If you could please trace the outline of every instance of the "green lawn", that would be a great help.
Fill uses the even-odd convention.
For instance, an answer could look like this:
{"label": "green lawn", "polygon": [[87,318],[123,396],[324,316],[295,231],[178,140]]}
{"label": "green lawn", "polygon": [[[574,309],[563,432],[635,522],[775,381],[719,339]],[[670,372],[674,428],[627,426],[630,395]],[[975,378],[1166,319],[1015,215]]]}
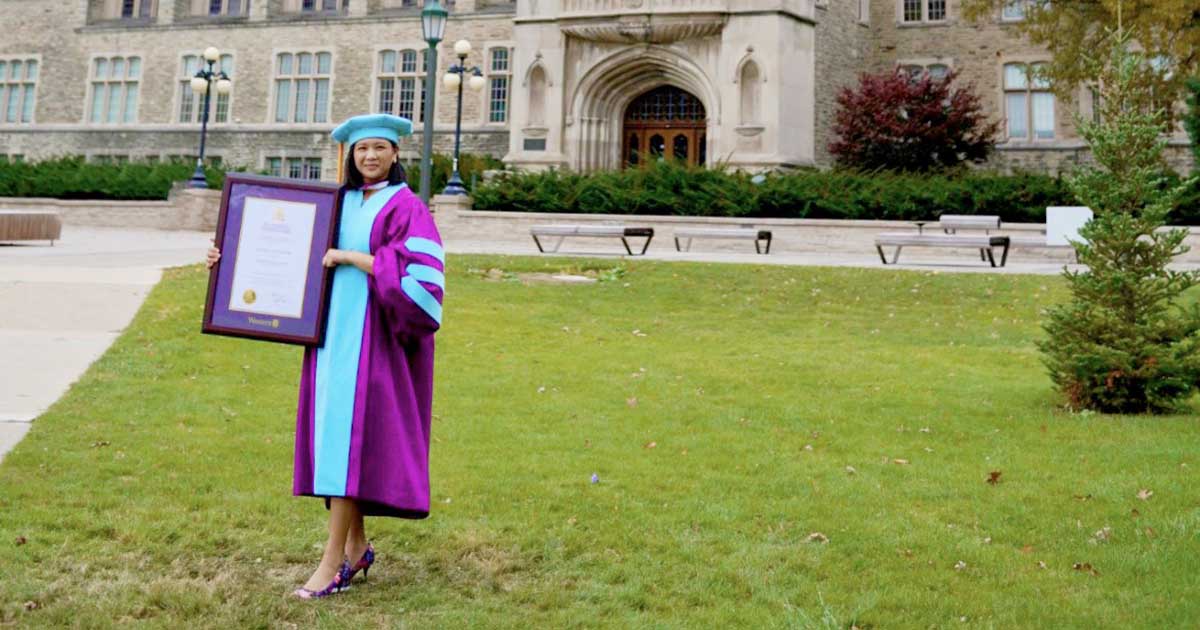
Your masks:
{"label": "green lawn", "polygon": [[[1200,428],[1196,412],[1170,417],[1112,417],[1063,413],[1034,347],[1040,310],[1066,297],[1058,278],[744,266],[454,256],[445,326],[439,337],[433,454],[433,515],[425,521],[372,520],[367,525],[380,556],[368,585],[324,602],[299,602],[286,597],[312,570],[324,537],[325,511],[318,501],[289,496],[299,349],[198,334],[207,275],[197,267],[171,271],[118,342],[0,465],[0,625],[110,626],[136,619],[160,627],[687,627],[691,628],[1188,627],[1200,618]],[[516,274],[561,269],[592,272],[604,281],[586,286],[523,284]]]}

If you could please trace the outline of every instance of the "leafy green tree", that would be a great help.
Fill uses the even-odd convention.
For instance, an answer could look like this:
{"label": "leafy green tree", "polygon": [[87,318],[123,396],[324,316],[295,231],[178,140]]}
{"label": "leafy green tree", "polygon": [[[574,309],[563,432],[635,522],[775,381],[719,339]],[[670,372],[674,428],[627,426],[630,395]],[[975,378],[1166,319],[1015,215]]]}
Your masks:
{"label": "leafy green tree", "polygon": [[1079,119],[1080,133],[1090,146],[1097,166],[1079,170],[1067,183],[1080,201],[1093,209],[1096,217],[1079,232],[1086,242],[1074,244],[1085,271],[1064,271],[1073,300],[1050,310],[1043,326],[1050,336],[1039,345],[1053,380],[1075,408],[1121,413],[1164,412],[1175,409],[1200,389],[1200,305],[1182,306],[1181,294],[1200,283],[1200,272],[1176,271],[1167,267],[1174,257],[1186,251],[1187,230],[1163,229],[1168,211],[1190,182],[1168,187],[1162,174],[1165,122],[1162,110],[1145,110],[1138,77],[1145,69],[1145,56],[1130,51],[1129,34],[1116,31],[1107,58],[1091,62],[1100,81],[1102,116],[1098,124]]}
{"label": "leafy green tree", "polygon": [[1046,68],[1046,74],[1062,97],[1068,98],[1075,87],[1091,82],[1096,78],[1087,61],[1093,51],[1109,49],[1108,37],[1119,27],[1144,53],[1147,59],[1155,60],[1155,71],[1135,77],[1137,83],[1154,89],[1139,92],[1137,98],[1154,98],[1161,107],[1174,103],[1182,93],[1183,84],[1187,77],[1200,75],[1200,3],[1192,0],[962,0],[962,8],[965,18],[975,21],[992,21],[999,17],[1005,6],[1018,5],[1024,8],[1024,19],[1014,24],[1014,28],[1032,43],[1046,48],[1052,57]]}
{"label": "leafy green tree", "polygon": [[1191,147],[1198,169],[1200,169],[1200,79],[1193,78],[1186,81],[1186,89],[1188,93],[1186,113],[1183,117],[1183,124],[1188,133],[1191,140]]}

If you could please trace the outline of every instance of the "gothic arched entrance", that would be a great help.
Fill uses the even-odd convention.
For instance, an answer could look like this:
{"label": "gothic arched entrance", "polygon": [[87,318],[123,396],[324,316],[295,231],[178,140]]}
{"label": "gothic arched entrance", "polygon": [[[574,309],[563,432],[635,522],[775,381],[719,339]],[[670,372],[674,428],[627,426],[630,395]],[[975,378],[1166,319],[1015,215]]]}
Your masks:
{"label": "gothic arched entrance", "polygon": [[703,103],[691,93],[670,85],[665,85],[650,90],[635,98],[626,109],[624,118],[622,160],[626,166],[638,166],[650,160],[675,159],[690,165],[706,165],[706,142],[707,114]]}

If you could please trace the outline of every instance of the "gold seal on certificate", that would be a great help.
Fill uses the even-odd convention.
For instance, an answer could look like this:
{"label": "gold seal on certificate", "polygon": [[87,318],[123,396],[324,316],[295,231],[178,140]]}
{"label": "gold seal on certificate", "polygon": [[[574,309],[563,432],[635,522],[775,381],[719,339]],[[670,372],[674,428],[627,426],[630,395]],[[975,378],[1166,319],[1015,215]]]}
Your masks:
{"label": "gold seal on certificate", "polygon": [[251,289],[247,289],[243,294],[243,302],[248,305],[252,305],[256,300],[256,293]]}

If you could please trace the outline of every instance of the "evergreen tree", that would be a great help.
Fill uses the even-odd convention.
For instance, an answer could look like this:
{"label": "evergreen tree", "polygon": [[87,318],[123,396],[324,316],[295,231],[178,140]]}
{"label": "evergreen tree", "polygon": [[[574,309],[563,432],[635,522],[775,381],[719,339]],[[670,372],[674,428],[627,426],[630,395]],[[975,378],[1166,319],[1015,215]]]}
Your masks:
{"label": "evergreen tree", "polygon": [[1086,242],[1074,244],[1086,271],[1064,271],[1073,300],[1050,310],[1043,326],[1050,336],[1039,344],[1052,378],[1074,408],[1116,413],[1166,412],[1176,409],[1200,388],[1200,305],[1182,306],[1181,294],[1200,283],[1200,272],[1173,271],[1167,267],[1174,257],[1186,251],[1186,229],[1163,229],[1168,211],[1190,181],[1174,187],[1166,185],[1163,152],[1166,126],[1163,112],[1138,106],[1146,101],[1137,78],[1149,68],[1145,56],[1129,51],[1129,36],[1117,29],[1107,58],[1093,62],[1100,80],[1101,118],[1098,124],[1078,119],[1080,133],[1090,146],[1096,165],[1076,172],[1067,182],[1079,201],[1093,209],[1096,217],[1079,232]]}

